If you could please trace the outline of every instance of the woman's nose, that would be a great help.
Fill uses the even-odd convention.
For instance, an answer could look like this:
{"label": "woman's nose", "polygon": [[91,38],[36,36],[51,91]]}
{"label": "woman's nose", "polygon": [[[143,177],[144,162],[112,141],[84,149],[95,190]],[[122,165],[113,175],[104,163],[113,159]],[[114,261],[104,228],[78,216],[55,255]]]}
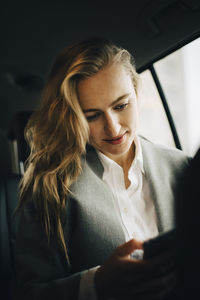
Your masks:
{"label": "woman's nose", "polygon": [[119,135],[120,133],[121,126],[117,117],[118,116],[112,115],[108,115],[106,116],[105,117],[105,124],[104,129],[106,134],[110,137],[115,137]]}

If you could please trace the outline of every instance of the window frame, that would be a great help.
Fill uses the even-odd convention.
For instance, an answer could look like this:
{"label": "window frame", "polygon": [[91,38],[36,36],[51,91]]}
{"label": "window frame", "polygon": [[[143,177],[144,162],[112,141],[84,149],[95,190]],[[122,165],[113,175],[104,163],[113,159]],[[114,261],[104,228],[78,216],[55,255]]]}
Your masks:
{"label": "window frame", "polygon": [[171,131],[174,141],[176,148],[182,150],[182,144],[181,146],[179,135],[178,135],[174,120],[168,104],[167,99],[164,92],[157,73],[154,67],[154,64],[160,60],[176,51],[190,43],[196,39],[200,37],[200,32],[197,32],[184,40],[179,42],[174,46],[168,49],[163,53],[158,56],[147,64],[137,69],[137,71],[139,74],[147,70],[149,70],[151,74],[158,92],[165,112]]}

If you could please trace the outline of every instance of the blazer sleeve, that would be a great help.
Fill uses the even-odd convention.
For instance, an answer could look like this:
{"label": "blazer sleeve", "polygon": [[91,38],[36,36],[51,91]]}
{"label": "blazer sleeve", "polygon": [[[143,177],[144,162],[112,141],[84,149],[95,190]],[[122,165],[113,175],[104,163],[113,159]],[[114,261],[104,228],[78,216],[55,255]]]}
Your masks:
{"label": "blazer sleeve", "polygon": [[33,205],[27,205],[19,218],[15,249],[15,299],[25,300],[42,300],[46,299],[51,300],[73,300],[78,299],[79,285],[82,272],[76,273],[73,274],[70,267],[67,263],[65,256],[57,249],[55,241],[51,240],[48,242],[46,235],[41,229],[40,224],[35,219]]}

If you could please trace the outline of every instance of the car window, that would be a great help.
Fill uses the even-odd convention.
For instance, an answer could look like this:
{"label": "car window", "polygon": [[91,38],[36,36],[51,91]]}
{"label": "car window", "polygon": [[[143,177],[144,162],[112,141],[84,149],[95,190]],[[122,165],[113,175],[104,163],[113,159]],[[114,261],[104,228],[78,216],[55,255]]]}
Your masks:
{"label": "car window", "polygon": [[139,117],[139,133],[145,137],[157,143],[169,146],[175,147],[174,140],[171,131],[161,100],[150,71],[146,70],[140,74],[140,80],[138,97]]}
{"label": "car window", "polygon": [[194,154],[200,145],[200,119],[199,115],[200,111],[200,37],[194,41],[190,43],[155,63],[154,67],[158,76],[168,103],[177,131],[183,150],[190,155]]}

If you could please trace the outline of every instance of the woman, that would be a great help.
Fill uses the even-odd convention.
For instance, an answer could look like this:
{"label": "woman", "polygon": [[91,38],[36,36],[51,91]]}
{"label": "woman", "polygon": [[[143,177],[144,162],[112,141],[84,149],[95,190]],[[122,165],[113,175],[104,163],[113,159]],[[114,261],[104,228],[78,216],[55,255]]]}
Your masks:
{"label": "woman", "polygon": [[20,299],[132,299],[158,299],[167,295],[172,288],[174,280],[174,275],[169,257],[166,253],[148,260],[138,259],[130,256],[135,249],[142,249],[143,241],[173,227],[173,183],[188,160],[181,151],[161,147],[137,136],[137,104],[138,78],[131,55],[124,49],[104,39],[90,39],[76,44],[64,50],[58,57],[50,73],[43,95],[41,106],[28,123],[26,134],[31,150],[26,171],[21,183],[20,196],[18,208],[21,214],[16,245],[16,270],[17,294]]}

